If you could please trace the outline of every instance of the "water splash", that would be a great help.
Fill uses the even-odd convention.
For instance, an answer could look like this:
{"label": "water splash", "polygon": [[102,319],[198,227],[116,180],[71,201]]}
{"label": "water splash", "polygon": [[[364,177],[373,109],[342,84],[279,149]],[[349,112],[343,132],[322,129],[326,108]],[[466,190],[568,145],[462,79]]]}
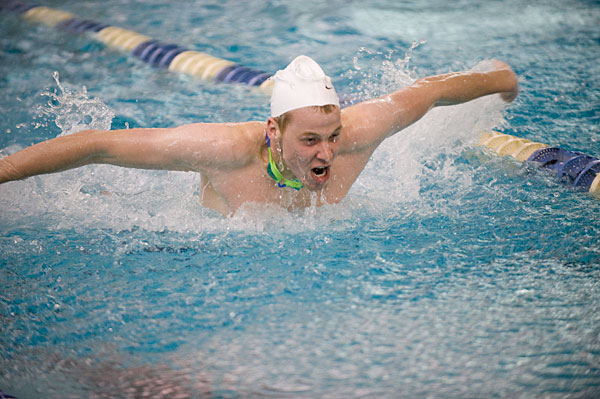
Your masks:
{"label": "water splash", "polygon": [[46,105],[38,108],[38,112],[40,116],[45,115],[54,119],[56,126],[61,129],[61,135],[66,135],[88,129],[98,129],[105,130],[110,129],[112,121],[115,115],[114,111],[100,100],[95,98],[89,98],[86,86],[82,86],[80,91],[74,91],[63,85],[59,79],[59,71],[54,71],[53,76],[56,83],[58,90],[45,92],[40,95],[50,97]]}
{"label": "water splash", "polygon": [[406,50],[402,56],[398,56],[398,50],[390,50],[386,52],[375,51],[365,47],[361,47],[353,58],[353,67],[354,68],[341,75],[355,82],[351,85],[353,90],[358,92],[361,99],[374,98],[388,93],[392,90],[396,90],[411,85],[417,78],[417,74],[416,67],[411,64],[412,55],[414,50],[427,42],[421,41],[419,42],[413,42],[411,46]]}
{"label": "water splash", "polygon": [[[455,161],[478,140],[482,132],[496,128],[506,123],[504,116],[507,104],[498,95],[485,97],[460,105],[436,108],[427,113],[422,119],[382,143],[350,192],[370,208],[388,209],[406,206],[429,213],[440,205],[428,199],[427,191],[433,185],[446,185],[451,192],[451,187],[458,187],[468,191],[473,185],[472,178],[474,170],[458,166]],[[365,48],[360,48],[354,59],[354,67],[344,75],[355,82],[354,88],[362,98],[373,98],[411,85],[419,76],[417,69],[411,62],[415,50],[426,42],[415,42],[401,55],[394,51],[384,53]],[[493,61],[486,60],[479,63],[471,70],[482,71],[493,67]]]}

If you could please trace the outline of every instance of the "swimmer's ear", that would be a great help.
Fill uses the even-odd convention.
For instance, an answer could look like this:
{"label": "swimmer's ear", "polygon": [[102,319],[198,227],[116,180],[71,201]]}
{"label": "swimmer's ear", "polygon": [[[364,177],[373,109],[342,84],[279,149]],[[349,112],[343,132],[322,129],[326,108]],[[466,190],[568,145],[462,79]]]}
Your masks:
{"label": "swimmer's ear", "polygon": [[280,139],[281,132],[279,127],[276,121],[273,117],[269,117],[267,121],[266,133],[271,141]]}

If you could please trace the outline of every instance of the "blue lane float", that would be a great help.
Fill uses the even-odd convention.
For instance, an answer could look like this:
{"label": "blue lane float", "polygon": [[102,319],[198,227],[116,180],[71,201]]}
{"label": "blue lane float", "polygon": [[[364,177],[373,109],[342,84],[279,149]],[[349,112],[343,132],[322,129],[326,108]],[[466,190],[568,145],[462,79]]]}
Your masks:
{"label": "blue lane float", "polygon": [[0,4],[0,9],[2,9],[10,11],[19,13],[23,13],[34,7],[39,7],[36,5],[29,5],[14,1],[5,1],[1,3]]}
{"label": "blue lane float", "polygon": [[600,195],[600,161],[596,160],[588,163],[578,175],[574,182],[574,186],[584,188],[589,187],[589,192],[593,194],[598,198]]}
{"label": "blue lane float", "polygon": [[132,52],[132,55],[149,64],[152,66],[162,68],[168,68],[170,64],[176,56],[187,50],[175,44],[162,43],[161,41],[151,40],[146,42],[143,42],[136,46]]}
{"label": "blue lane float", "polygon": [[109,25],[99,23],[94,21],[83,19],[74,18],[64,21],[58,24],[56,27],[73,33],[81,34],[89,31],[95,33],[107,27]]}

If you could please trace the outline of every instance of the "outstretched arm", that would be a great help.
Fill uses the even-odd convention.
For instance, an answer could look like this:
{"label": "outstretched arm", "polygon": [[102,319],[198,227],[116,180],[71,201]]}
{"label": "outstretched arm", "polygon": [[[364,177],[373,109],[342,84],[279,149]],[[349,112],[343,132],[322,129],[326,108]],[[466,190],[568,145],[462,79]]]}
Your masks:
{"label": "outstretched arm", "polygon": [[[116,153],[122,152],[121,162],[131,164],[143,164],[143,152],[149,153],[149,142],[147,141],[143,146],[146,150],[139,153],[133,151],[137,144],[141,143],[144,137],[150,138],[156,136],[156,132],[148,129],[136,129],[129,132],[121,130],[109,131],[90,130],[41,142],[0,160],[0,183],[27,178],[31,176],[62,171],[93,163],[111,163],[111,158],[115,159],[114,163],[118,164]],[[129,151],[129,154],[122,154]]]}
{"label": "outstretched arm", "polygon": [[364,102],[348,108],[343,113],[344,117],[343,124],[352,127],[349,131],[350,137],[349,143],[354,144],[354,149],[360,150],[360,146],[373,148],[380,144],[385,138],[411,125],[427,113],[431,108],[439,106],[460,104],[486,95],[499,93],[505,101],[510,102],[518,95],[518,83],[516,75],[508,65],[500,61],[493,61],[494,69],[486,72],[466,71],[423,78],[418,80],[412,85],[380,98]]}
{"label": "outstretched arm", "polygon": [[244,124],[193,124],[176,128],[115,130],[110,131],[90,130],[41,142],[0,160],[0,183],[27,178],[31,176],[62,171],[93,163],[116,165],[135,168],[187,171],[204,171],[224,165],[233,166],[244,161],[248,150]]}

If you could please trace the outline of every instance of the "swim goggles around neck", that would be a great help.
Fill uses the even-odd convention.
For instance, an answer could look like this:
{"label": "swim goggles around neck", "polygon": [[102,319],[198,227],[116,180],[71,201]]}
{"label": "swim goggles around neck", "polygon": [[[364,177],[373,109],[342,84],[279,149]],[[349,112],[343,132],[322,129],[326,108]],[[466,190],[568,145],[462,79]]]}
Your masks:
{"label": "swim goggles around neck", "polygon": [[277,182],[278,187],[282,188],[287,186],[296,190],[300,190],[304,185],[297,179],[289,180],[290,179],[285,179],[277,167],[272,157],[272,152],[270,146],[270,140],[267,134],[265,133],[267,148],[268,146],[268,153],[269,161],[267,167],[267,172],[270,177]]}

